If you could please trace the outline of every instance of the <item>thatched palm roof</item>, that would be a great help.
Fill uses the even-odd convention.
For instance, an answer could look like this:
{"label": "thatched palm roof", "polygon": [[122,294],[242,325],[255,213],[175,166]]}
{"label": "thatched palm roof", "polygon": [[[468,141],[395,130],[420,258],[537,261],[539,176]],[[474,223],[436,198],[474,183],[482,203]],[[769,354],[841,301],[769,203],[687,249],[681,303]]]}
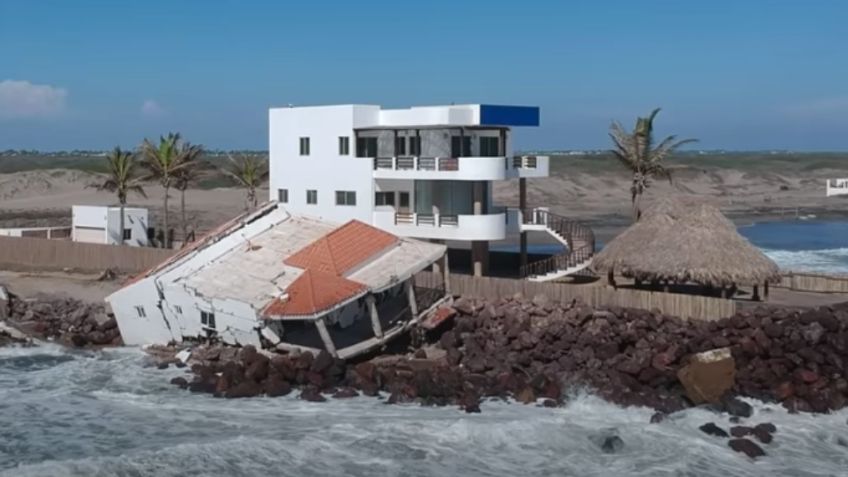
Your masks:
{"label": "thatched palm roof", "polygon": [[689,206],[668,200],[664,200],[647,210],[639,221],[607,244],[601,252],[593,258],[592,267],[599,272],[615,271],[625,276],[646,281],[669,281],[675,283],[699,283],[713,286],[752,285],[780,280],[779,270],[776,264],[739,234],[732,222],[725,218],[717,208],[704,204]]}

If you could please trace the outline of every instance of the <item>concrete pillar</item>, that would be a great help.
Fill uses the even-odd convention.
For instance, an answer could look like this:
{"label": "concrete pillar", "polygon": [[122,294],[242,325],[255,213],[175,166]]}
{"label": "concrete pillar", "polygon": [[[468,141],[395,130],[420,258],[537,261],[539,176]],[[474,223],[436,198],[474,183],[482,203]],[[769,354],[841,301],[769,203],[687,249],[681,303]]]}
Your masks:
{"label": "concrete pillar", "polygon": [[474,276],[483,276],[488,274],[489,260],[489,241],[472,241],[471,248],[471,254]]}
{"label": "concrete pillar", "polygon": [[[526,178],[519,178],[519,205],[520,211],[519,215],[523,223],[524,220],[524,214],[527,208],[526,193]],[[527,249],[527,231],[520,231],[520,265],[524,270],[528,264]],[[519,224],[520,229],[522,224]]]}
{"label": "concrete pillar", "polygon": [[408,300],[408,304],[413,318],[417,318],[418,312],[413,283],[414,278],[410,278],[405,282],[405,286]]}
{"label": "concrete pillar", "polygon": [[324,344],[325,348],[329,353],[335,357],[338,357],[337,352],[331,337],[326,326],[326,324],[323,317],[315,321],[315,324],[319,332],[319,334]]}
{"label": "concrete pillar", "polygon": [[481,181],[474,181],[472,186],[473,206],[473,215],[481,215],[485,213],[485,203],[486,199],[485,195],[485,182]]}
{"label": "concrete pillar", "polygon": [[443,260],[443,274],[445,290],[445,294],[448,295],[451,293],[450,280],[450,271],[449,269],[448,254],[446,250]]}
{"label": "concrete pillar", "polygon": [[383,333],[381,324],[379,320],[378,310],[377,309],[375,299],[373,295],[367,295],[366,300],[370,315],[372,327],[375,337],[379,338],[383,338]]}

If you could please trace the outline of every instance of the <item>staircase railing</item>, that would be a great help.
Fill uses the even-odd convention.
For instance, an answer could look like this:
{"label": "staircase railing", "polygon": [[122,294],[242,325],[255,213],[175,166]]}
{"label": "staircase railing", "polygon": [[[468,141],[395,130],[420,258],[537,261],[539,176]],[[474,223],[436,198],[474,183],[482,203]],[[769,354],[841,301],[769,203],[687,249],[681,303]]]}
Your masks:
{"label": "staircase railing", "polygon": [[588,227],[578,222],[550,212],[543,209],[525,209],[520,211],[523,223],[529,225],[543,225],[566,241],[568,249],[566,252],[554,255],[545,259],[537,261],[521,267],[520,272],[522,277],[539,276],[565,269],[574,267],[588,260],[595,254],[595,239],[593,231]]}

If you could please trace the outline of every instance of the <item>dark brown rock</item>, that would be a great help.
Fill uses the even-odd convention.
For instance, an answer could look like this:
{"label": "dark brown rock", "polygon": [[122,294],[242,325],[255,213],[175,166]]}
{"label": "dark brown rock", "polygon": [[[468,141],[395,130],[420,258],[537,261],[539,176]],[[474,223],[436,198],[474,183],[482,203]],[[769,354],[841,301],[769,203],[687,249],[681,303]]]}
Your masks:
{"label": "dark brown rock", "polygon": [[728,437],[728,433],[713,423],[708,423],[699,427],[700,430],[706,434],[718,437]]}
{"label": "dark brown rock", "polygon": [[753,458],[761,457],[766,455],[762,448],[748,439],[731,439],[728,443],[730,448],[737,452],[746,454],[748,457]]}

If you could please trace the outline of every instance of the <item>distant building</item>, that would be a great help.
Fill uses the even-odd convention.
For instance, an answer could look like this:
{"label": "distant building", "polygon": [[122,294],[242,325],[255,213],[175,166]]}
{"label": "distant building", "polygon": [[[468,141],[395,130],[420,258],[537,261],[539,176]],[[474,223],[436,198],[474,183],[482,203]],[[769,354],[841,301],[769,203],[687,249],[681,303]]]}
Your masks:
{"label": "distant building", "polygon": [[848,195],[848,179],[828,179],[826,183],[826,196],[828,197],[842,195]]}
{"label": "distant building", "polygon": [[92,206],[72,206],[72,217],[71,240],[78,242],[105,244],[124,244],[132,246],[148,246],[148,211],[144,208],[125,207],[124,212],[125,218],[123,231],[120,230],[120,207]]}
{"label": "distant building", "polygon": [[269,112],[270,199],[279,201],[290,211],[339,222],[355,219],[400,236],[434,240],[470,243],[475,274],[486,274],[489,242],[505,239],[509,226],[519,232],[518,216],[514,214],[509,225],[507,208],[495,206],[492,201],[493,183],[511,178],[548,177],[549,158],[545,156],[513,157],[513,126],[539,126],[539,107],[466,104],[458,105],[385,109],[375,105],[345,105],[273,108]]}
{"label": "distant building", "polygon": [[341,226],[304,216],[290,214],[275,201],[254,212],[240,216],[181,250],[171,258],[107,298],[116,317],[124,342],[131,345],[177,342],[195,339],[218,339],[226,343],[289,350],[297,349],[315,352],[324,349],[341,358],[353,357],[379,346],[404,332],[447,296],[446,286],[430,289],[415,286],[414,275],[440,260],[443,268],[447,267],[446,246],[398,237],[354,219]]}

